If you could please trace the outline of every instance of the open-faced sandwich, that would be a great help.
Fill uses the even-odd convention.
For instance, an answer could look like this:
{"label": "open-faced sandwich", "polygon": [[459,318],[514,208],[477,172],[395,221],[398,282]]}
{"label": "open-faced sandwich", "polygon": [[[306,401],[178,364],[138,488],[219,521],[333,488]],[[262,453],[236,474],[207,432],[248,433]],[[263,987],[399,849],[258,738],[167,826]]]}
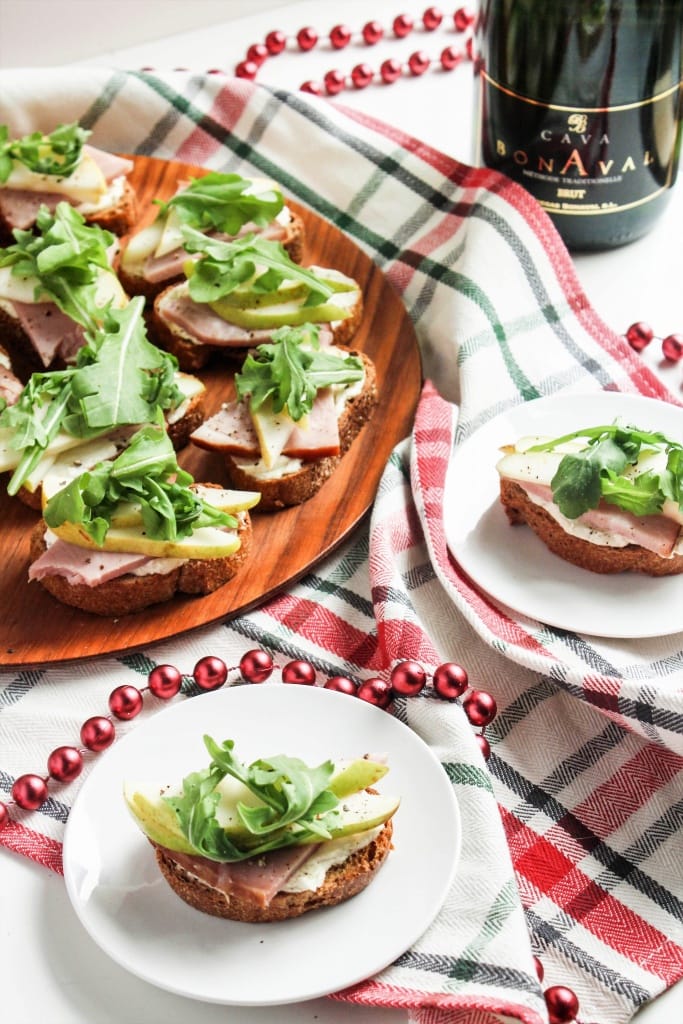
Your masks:
{"label": "open-faced sandwich", "polygon": [[280,754],[260,759],[247,766],[236,757],[232,739],[219,744],[206,735],[203,739],[212,760],[208,767],[184,777],[181,785],[125,783],[124,798],[137,823],[154,847],[159,868],[174,892],[194,908],[215,916],[245,922],[284,921],[320,907],[335,905],[357,894],[371,882],[392,848],[392,819],[400,799],[378,793],[373,787],[387,772],[386,763],[365,758],[339,764],[328,761],[311,768],[299,759]]}
{"label": "open-faced sandwich", "polygon": [[235,375],[236,401],[229,402],[191,434],[191,441],[200,447],[221,453],[231,485],[256,490],[262,494],[261,510],[269,510],[300,504],[313,496],[330,477],[372,413],[378,397],[374,364],[365,353],[353,352],[332,344],[329,329],[313,324],[295,328],[281,328],[273,333],[271,343],[259,345],[245,360],[241,371]]}
{"label": "open-faced sandwich", "polygon": [[90,224],[97,224],[119,236],[125,234],[134,223],[137,203],[134,191],[127,178],[133,168],[133,162],[88,145],[85,141],[91,133],[74,123],[60,125],[48,135],[38,131],[17,139],[10,139],[7,125],[0,126],[0,239],[10,240],[13,229],[31,229],[35,223],[39,208],[44,204],[53,211],[59,201],[66,201],[77,209]]}
{"label": "open-faced sandwich", "polygon": [[156,199],[159,210],[153,223],[136,232],[123,244],[118,271],[124,287],[129,294],[142,294],[152,299],[163,289],[185,279],[184,266],[186,260],[199,258],[199,253],[189,254],[184,247],[183,226],[192,228],[207,235],[227,241],[252,233],[258,237],[280,242],[292,260],[300,262],[303,255],[305,228],[302,220],[285,202],[281,192],[273,182],[263,179],[249,179],[233,173],[211,172],[200,178],[189,179],[167,203]]}
{"label": "open-faced sandwich", "polygon": [[182,369],[192,372],[206,364],[213,353],[220,352],[243,358],[249,348],[269,340],[279,327],[314,323],[328,325],[336,344],[349,344],[360,322],[363,309],[362,291],[356,281],[335,269],[312,266],[305,269],[294,262],[280,243],[248,236],[230,243],[210,238],[193,229],[184,227],[182,233],[187,252],[201,255],[198,260],[187,259],[185,266],[186,280],[161,292],[155,299],[152,330],[156,342],[175,354]]}
{"label": "open-faced sandwich", "polygon": [[142,297],[136,297],[123,309],[109,309],[104,313],[105,325],[95,331],[91,342],[78,350],[75,364],[64,369],[33,374],[12,403],[0,404],[0,473],[11,473],[7,488],[9,495],[19,495],[25,503],[40,509],[43,480],[48,476],[62,481],[102,460],[113,458],[127,443],[137,427],[155,419],[159,410],[163,413],[167,431],[176,449],[187,444],[190,433],[203,421],[205,385],[196,377],[178,372],[175,359],[152,344],[146,336]]}
{"label": "open-faced sandwich", "polygon": [[110,263],[111,248],[115,241],[113,234],[96,226],[89,226],[74,208],[62,201],[53,212],[43,205],[37,213],[36,232],[16,230],[14,242],[0,251],[0,328],[4,345],[10,356],[14,372],[24,381],[32,372],[61,367],[73,361],[78,350],[101,324],[107,307],[123,307],[128,299]]}
{"label": "open-faced sandwich", "polygon": [[504,449],[505,453],[497,465],[500,478],[500,498],[511,523],[527,523],[553,553],[578,566],[599,573],[615,573],[629,570],[657,576],[683,573],[683,444],[657,432],[645,431],[635,427],[614,424],[585,428],[556,438],[526,437]]}
{"label": "open-faced sandwich", "polygon": [[160,421],[140,428],[120,454],[65,482],[53,476],[42,481],[43,519],[33,528],[29,580],[36,580],[62,603],[96,614],[118,617],[183,594],[209,594],[228,582],[245,562],[252,530],[248,510],[258,502],[259,494],[223,490],[212,485],[197,485],[190,474],[179,468],[176,456],[160,415]]}

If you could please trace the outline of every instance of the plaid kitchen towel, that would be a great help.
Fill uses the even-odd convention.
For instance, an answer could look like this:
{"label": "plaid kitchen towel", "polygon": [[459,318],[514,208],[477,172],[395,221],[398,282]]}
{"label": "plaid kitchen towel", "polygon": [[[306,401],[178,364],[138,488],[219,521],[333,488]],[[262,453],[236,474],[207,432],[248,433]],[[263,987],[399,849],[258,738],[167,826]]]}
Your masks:
{"label": "plaid kitchen towel", "polygon": [[[169,661],[188,673],[198,658],[212,652],[235,666],[246,648],[262,643],[280,661],[305,656],[324,675],[385,675],[397,660],[416,658],[432,671],[444,659],[466,666],[472,686],[494,694],[499,713],[487,732],[492,754],[485,763],[460,704],[439,702],[429,687],[417,698],[396,701],[395,711],[433,747],[453,784],[463,819],[463,847],[454,883],[440,915],[420,940],[387,970],[337,997],[361,1003],[404,1007],[421,1024],[499,1020],[548,1021],[532,955],[545,964],[545,984],[567,984],[579,994],[581,1024],[620,1024],[683,974],[683,866],[678,835],[683,807],[683,635],[650,641],[598,641],[516,617],[479,593],[448,557],[441,514],[447,466],[453,449],[500,412],[537,396],[605,389],[631,391],[671,400],[662,385],[591,310],[554,228],[526,193],[490,172],[468,168],[392,128],[320,100],[217,76],[127,73],[96,69],[5,72],[0,78],[0,118],[17,134],[75,119],[93,130],[92,143],[107,149],[181,159],[210,168],[271,175],[291,195],[338,225],[377,262],[404,298],[420,338],[426,381],[412,436],[395,450],[383,476],[369,524],[295,586],[249,615],[125,656],[0,674],[0,798],[20,773],[42,770],[42,759],[57,745],[73,741],[84,718],[105,711],[108,692],[122,681],[140,682],[154,665]],[[0,837],[5,846],[59,870],[63,827],[81,780],[52,790],[49,800],[34,814],[16,810]],[[156,712],[150,704],[122,733]],[[189,676],[182,695],[196,699]],[[430,870],[427,849],[417,870]]]}

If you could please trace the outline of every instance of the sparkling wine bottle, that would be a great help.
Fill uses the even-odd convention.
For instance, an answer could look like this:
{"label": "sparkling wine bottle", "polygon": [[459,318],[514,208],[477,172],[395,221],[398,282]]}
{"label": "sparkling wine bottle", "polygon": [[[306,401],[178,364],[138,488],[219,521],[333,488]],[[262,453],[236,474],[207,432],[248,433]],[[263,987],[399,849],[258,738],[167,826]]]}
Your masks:
{"label": "sparkling wine bottle", "polygon": [[683,0],[480,0],[476,27],[477,109],[477,159],[482,165],[498,169],[523,185],[543,205],[570,249],[606,249],[632,241],[646,233],[664,210],[677,174],[683,107],[681,56],[683,45]]}

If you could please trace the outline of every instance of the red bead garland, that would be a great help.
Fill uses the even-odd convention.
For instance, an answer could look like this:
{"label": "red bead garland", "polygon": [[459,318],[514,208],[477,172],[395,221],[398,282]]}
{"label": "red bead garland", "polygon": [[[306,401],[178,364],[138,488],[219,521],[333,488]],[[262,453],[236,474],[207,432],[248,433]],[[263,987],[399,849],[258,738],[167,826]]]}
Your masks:
{"label": "red bead garland", "polygon": [[[323,77],[322,83],[311,80],[304,81],[299,90],[310,94],[336,96],[345,89],[364,89],[374,81],[388,85],[398,81],[402,76],[419,77],[433,67],[449,72],[465,59],[472,60],[472,38],[469,34],[463,51],[451,45],[443,48],[438,58],[433,59],[421,49],[411,54],[405,64],[393,58],[383,61],[377,73],[365,62],[356,63],[348,75],[339,69],[330,69]],[[283,53],[290,41],[295,49],[302,53],[310,52],[325,38],[333,50],[340,51],[347,48],[354,40],[354,33],[348,25],[342,23],[333,26],[326,36],[309,25],[301,27],[290,39],[282,31],[271,31],[266,35],[264,43],[256,43],[249,46],[245,58],[235,66],[234,73],[238,77],[254,80],[266,59]],[[369,20],[362,27],[357,37],[359,43],[373,47],[386,36],[387,30],[376,20]],[[406,38],[417,28],[413,16],[403,13],[393,18],[390,28],[391,34],[398,40]],[[432,6],[425,9],[420,19],[423,32],[432,33],[442,25],[444,14],[439,8]],[[452,16],[452,30],[459,34],[469,33],[474,23],[474,15],[462,6]]]}
{"label": "red bead garland", "polygon": [[[639,321],[630,325],[624,336],[629,345],[637,352],[642,352],[655,338],[654,330],[649,324],[643,321]],[[661,339],[661,349],[664,360],[673,364],[678,363],[683,357],[683,334],[673,333]]]}

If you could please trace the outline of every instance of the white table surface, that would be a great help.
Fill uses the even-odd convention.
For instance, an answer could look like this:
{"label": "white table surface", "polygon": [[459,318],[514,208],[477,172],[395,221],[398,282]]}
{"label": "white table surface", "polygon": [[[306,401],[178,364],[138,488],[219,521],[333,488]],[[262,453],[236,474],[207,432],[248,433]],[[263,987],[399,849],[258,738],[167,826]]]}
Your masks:
{"label": "white table surface", "polygon": [[[74,915],[61,877],[0,847],[0,1003],[2,1018],[13,1024],[203,1024],[400,1024],[408,1019],[404,1011],[358,1007],[325,999],[275,1008],[235,1008],[195,1002],[161,991],[124,971],[93,944]],[[251,42],[262,41],[267,31],[277,28],[292,36],[301,26],[312,24],[322,36],[341,19],[356,30],[372,17],[387,26],[397,13],[411,13],[417,22],[426,4],[388,0],[346,0],[343,5],[324,0],[290,4],[279,0],[145,0],[61,0],[0,0],[0,66],[9,67],[81,63],[133,68],[145,67],[233,70]],[[683,313],[680,242],[683,225],[683,185],[675,189],[666,215],[645,239],[609,253],[576,256],[573,262],[594,309],[619,334],[637,319],[650,322],[657,336],[683,331]],[[418,80],[402,80],[392,86],[374,85],[361,92],[344,92],[339,101],[393,124],[464,162],[471,159],[472,87],[469,66],[448,74],[433,70]],[[294,89],[308,78],[319,79],[332,66],[348,72],[355,63],[366,61],[376,68],[389,55],[404,59],[418,47],[435,56],[458,37],[443,30],[433,34],[415,33],[406,40],[384,42],[373,48],[353,46],[339,54],[323,45],[306,55],[288,51],[266,63],[258,80]],[[679,984],[636,1015],[636,1024],[672,1024],[683,1019],[683,985]],[[654,342],[644,357],[679,399],[683,399],[683,363],[673,367],[663,364],[659,348]],[[74,28],[86,10],[97,14],[81,29]],[[196,27],[189,27],[188,10]]]}

